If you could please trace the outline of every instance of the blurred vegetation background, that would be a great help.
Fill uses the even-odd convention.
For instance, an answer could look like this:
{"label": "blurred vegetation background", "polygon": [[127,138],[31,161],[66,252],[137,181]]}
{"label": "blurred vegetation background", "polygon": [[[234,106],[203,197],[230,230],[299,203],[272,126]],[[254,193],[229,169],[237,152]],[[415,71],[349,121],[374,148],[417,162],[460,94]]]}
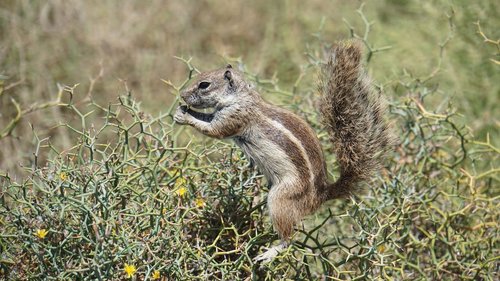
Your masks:
{"label": "blurred vegetation background", "polygon": [[[342,1],[338,0],[284,1],[157,1],[1,0],[0,11],[0,279],[94,279],[233,280],[409,280],[499,280],[499,210],[500,80],[499,1]],[[276,238],[265,213],[265,182],[230,142],[209,140],[191,129],[176,127],[170,116],[178,101],[178,92],[196,72],[220,67],[229,62],[245,71],[266,99],[292,110],[308,120],[325,146],[330,176],[336,177],[335,161],[326,136],[317,122],[315,79],[318,67],[330,42],[352,37],[361,38],[367,46],[367,68],[376,88],[387,98],[394,130],[399,140],[383,172],[365,193],[352,201],[334,201],[300,225],[293,246],[273,263],[262,268],[251,259]]]}
{"label": "blurred vegetation background", "polygon": [[[363,2],[311,0],[306,4],[301,1],[255,1],[249,4],[238,1],[203,1],[199,2],[159,1],[104,1],[52,0],[47,1],[5,0],[0,2],[0,71],[3,87],[0,99],[0,128],[5,128],[17,113],[12,99],[24,110],[56,98],[58,83],[71,86],[78,83],[75,99],[84,97],[90,83],[89,77],[100,78],[93,86],[94,98],[105,104],[115,100],[123,87],[121,80],[126,80],[129,88],[147,111],[154,113],[165,109],[174,99],[161,79],[181,82],[185,77],[185,65],[174,57],[193,58],[192,63],[202,71],[222,66],[228,58],[241,58],[249,70],[263,78],[276,77],[284,87],[290,87],[300,74],[308,44],[315,41],[319,31],[324,42],[331,42],[350,36],[348,25],[355,27],[358,34],[363,35],[364,29],[363,19],[356,11]],[[376,83],[386,88],[397,88],[389,99],[407,94],[401,84],[416,78],[426,80],[435,70],[440,69],[426,82],[440,88],[432,103],[437,107],[451,101],[477,137],[483,140],[489,132],[493,141],[498,144],[499,121],[500,77],[498,69],[498,47],[484,42],[475,23],[480,23],[483,33],[497,41],[500,11],[498,1],[366,1],[363,12],[372,24],[369,41],[375,47],[391,47],[388,51],[372,58],[369,64],[369,71]],[[32,136],[30,124],[68,147],[70,142],[63,132],[51,128],[65,117],[64,108],[57,107],[24,114],[9,138],[0,138],[0,168],[13,172],[31,156]],[[448,17],[454,17],[451,28]],[[445,44],[442,52],[439,44]]]}

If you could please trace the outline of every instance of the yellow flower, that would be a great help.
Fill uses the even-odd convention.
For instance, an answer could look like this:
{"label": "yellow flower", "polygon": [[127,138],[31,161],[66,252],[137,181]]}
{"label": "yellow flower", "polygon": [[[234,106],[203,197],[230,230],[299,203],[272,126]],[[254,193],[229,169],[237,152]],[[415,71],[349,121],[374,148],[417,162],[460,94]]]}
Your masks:
{"label": "yellow flower", "polygon": [[124,270],[127,275],[127,278],[131,278],[135,273],[137,271],[135,266],[134,265],[130,265],[126,263],[125,262]]}
{"label": "yellow flower", "polygon": [[48,233],[49,232],[45,229],[38,229],[36,232],[36,237],[37,235],[40,239],[44,239],[45,237]]}
{"label": "yellow flower", "polygon": [[197,198],[195,201],[195,205],[200,208],[201,208],[205,206],[205,202],[203,198]]}
{"label": "yellow flower", "polygon": [[184,178],[178,177],[175,182],[175,187],[182,187],[186,186],[187,182]]}
{"label": "yellow flower", "polygon": [[442,150],[438,150],[436,153],[436,156],[439,158],[446,158],[448,157],[448,153],[446,151]]}
{"label": "yellow flower", "polygon": [[59,176],[62,181],[66,181],[67,179],[67,174],[65,172],[61,172],[59,175]]}
{"label": "yellow flower", "polygon": [[134,167],[130,166],[127,166],[124,170],[127,174],[128,172],[128,174],[133,172],[134,171]]}
{"label": "yellow flower", "polygon": [[160,279],[160,272],[159,270],[155,270],[152,275],[152,279],[155,280]]}
{"label": "yellow flower", "polygon": [[176,194],[181,197],[183,197],[187,191],[188,190],[184,187],[179,188],[177,191],[176,189]]}
{"label": "yellow flower", "polygon": [[384,253],[385,251],[385,246],[383,245],[379,245],[377,248],[378,252],[380,253]]}

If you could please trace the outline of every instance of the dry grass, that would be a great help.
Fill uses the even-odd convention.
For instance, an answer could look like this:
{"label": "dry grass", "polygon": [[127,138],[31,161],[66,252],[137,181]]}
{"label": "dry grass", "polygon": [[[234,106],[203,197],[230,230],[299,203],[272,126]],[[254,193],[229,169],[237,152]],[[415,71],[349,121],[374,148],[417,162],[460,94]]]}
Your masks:
{"label": "dry grass", "polygon": [[[500,9],[495,1],[475,3],[456,1],[453,7],[439,1],[421,3],[393,1],[367,2],[361,11],[357,2],[313,0],[306,7],[300,1],[259,1],[243,5],[238,1],[170,2],[48,0],[44,2],[12,1],[0,2],[0,146],[0,279],[126,279],[125,264],[136,266],[132,279],[151,279],[156,271],[169,280],[185,279],[248,280],[382,279],[453,280],[497,280],[499,268],[499,117],[497,107],[499,100],[499,47],[497,27]],[[265,182],[231,143],[207,140],[191,130],[173,125],[170,113],[176,104],[178,91],[196,69],[210,69],[229,61],[245,70],[266,98],[300,113],[314,126],[325,145],[330,171],[335,178],[335,159],[328,148],[327,137],[317,122],[314,81],[324,46],[329,42],[352,35],[362,37],[369,46],[368,67],[379,89],[389,98],[390,114],[399,141],[384,170],[370,189],[351,202],[334,201],[303,223],[295,237],[296,243],[273,263],[262,268],[250,260],[275,238],[265,212]]]}
{"label": "dry grass", "polygon": [[[193,58],[193,64],[202,69],[210,69],[224,64],[226,59],[241,58],[252,72],[263,78],[277,77],[281,86],[288,87],[301,75],[304,62],[304,51],[316,38],[321,28],[322,41],[329,42],[350,36],[346,22],[362,35],[364,26],[362,19],[355,11],[360,5],[355,2],[314,0],[305,5],[300,1],[260,1],[243,5],[237,1],[205,1],[189,5],[179,2],[149,1],[147,5],[136,1],[103,1],[51,0],[38,3],[11,0],[0,3],[0,71],[5,89],[0,96],[1,119],[0,128],[4,128],[16,113],[11,97],[25,110],[33,104],[53,100],[58,90],[57,83],[68,85],[80,84],[76,91],[78,97],[83,97],[90,82],[89,77],[100,78],[94,85],[94,98],[104,104],[114,101],[123,88],[120,79],[127,81],[131,91],[151,113],[163,110],[172,102],[173,96],[168,94],[168,88],[160,79],[178,82],[184,79],[185,65],[173,57]],[[367,2],[364,8],[365,15],[373,24],[370,34],[370,43],[377,47],[391,46],[390,52],[374,57],[370,62],[370,72],[381,85],[394,90],[392,97],[397,98],[406,95],[404,84],[417,79],[424,80],[439,67],[439,71],[427,82],[440,87],[432,103],[436,107],[448,100],[452,101],[479,138],[484,139],[488,131],[497,145],[499,116],[494,106],[499,102],[498,66],[489,60],[498,58],[498,45],[484,44],[475,23],[479,21],[486,35],[493,39],[498,38],[495,29],[500,18],[498,5],[494,1],[477,3],[459,2],[454,6],[453,25],[451,32],[446,14],[452,15],[448,2],[403,3],[388,0]],[[24,163],[31,156],[32,138],[30,124],[69,148],[71,141],[60,131],[47,129],[66,117],[64,109],[58,108],[25,114],[9,138],[1,138],[0,167],[16,174],[19,163]],[[446,46],[441,60],[439,47],[451,35],[451,41]],[[280,100],[269,94],[270,99]]]}

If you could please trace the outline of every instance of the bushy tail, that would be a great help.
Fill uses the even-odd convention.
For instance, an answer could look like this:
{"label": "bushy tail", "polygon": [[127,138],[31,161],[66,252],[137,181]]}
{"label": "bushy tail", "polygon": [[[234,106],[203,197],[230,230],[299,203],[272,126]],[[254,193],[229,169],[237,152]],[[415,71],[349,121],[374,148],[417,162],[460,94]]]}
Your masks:
{"label": "bushy tail", "polygon": [[340,168],[340,178],[334,183],[327,187],[328,191],[325,200],[348,196],[354,192],[360,182],[369,180],[375,171],[379,170],[381,165],[380,160],[392,141],[387,125],[383,118],[385,108],[380,96],[372,92],[369,79],[362,68],[362,48],[360,42],[350,41],[335,44],[327,63],[322,68],[319,89],[323,96],[321,104],[322,121],[328,130]]}

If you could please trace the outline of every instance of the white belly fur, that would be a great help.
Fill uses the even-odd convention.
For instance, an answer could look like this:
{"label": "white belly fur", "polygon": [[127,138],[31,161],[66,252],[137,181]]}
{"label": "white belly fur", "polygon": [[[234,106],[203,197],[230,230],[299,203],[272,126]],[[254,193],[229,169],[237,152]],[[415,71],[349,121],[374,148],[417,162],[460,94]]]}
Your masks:
{"label": "white belly fur", "polygon": [[242,149],[245,154],[259,169],[273,185],[278,185],[285,180],[288,181],[298,176],[297,170],[284,150],[274,143],[272,141],[256,128],[252,128],[250,132],[246,131],[246,135],[250,135],[252,137],[247,139],[243,137],[239,137],[234,139],[237,145]]}

